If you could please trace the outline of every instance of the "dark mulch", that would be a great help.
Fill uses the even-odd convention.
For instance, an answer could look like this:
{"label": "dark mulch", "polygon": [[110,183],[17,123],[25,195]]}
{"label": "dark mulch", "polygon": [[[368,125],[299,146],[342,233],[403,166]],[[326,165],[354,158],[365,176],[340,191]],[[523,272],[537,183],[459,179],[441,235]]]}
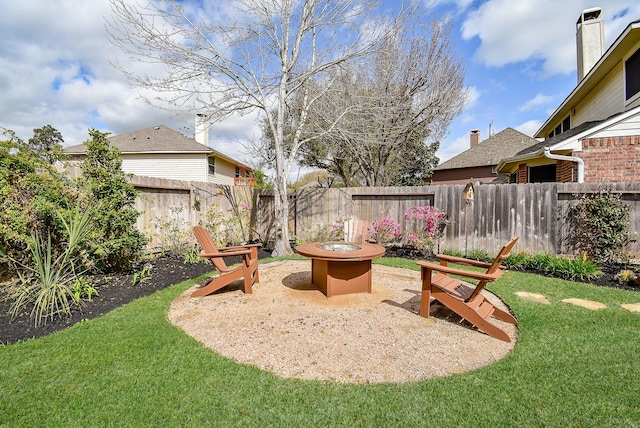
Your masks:
{"label": "dark mulch", "polygon": [[[61,318],[38,327],[34,326],[28,310],[12,321],[8,313],[9,304],[5,301],[0,301],[0,344],[7,344],[31,338],[40,337],[71,326],[81,321],[97,317],[138,298],[149,295],[156,291],[212,271],[213,267],[208,263],[189,264],[184,262],[184,257],[180,254],[166,253],[145,262],[128,272],[109,275],[96,275],[93,279],[94,286],[98,289],[99,295],[84,303],[81,308],[76,309],[69,317]],[[605,270],[605,275],[592,283],[597,285],[629,289],[640,291],[640,286],[633,283],[621,284],[612,278],[621,269],[613,267]],[[425,258],[419,252],[405,248],[389,248],[385,255],[389,257],[398,257],[416,260]],[[152,266],[150,278],[138,284],[133,285],[134,275],[142,270],[145,263]],[[259,258],[268,257],[269,252],[260,249]],[[226,260],[230,264],[236,263],[241,260]]]}

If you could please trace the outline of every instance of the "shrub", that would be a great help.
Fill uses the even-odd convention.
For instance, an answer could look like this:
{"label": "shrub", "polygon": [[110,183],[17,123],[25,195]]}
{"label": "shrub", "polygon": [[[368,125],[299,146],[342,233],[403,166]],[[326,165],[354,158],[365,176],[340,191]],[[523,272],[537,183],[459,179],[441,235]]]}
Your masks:
{"label": "shrub", "polygon": [[191,236],[190,223],[182,219],[182,212],[184,211],[184,207],[170,207],[169,210],[170,215],[167,219],[163,219],[156,217],[153,222],[156,230],[157,241],[160,246],[168,247],[175,250],[182,250],[187,247]]}
{"label": "shrub", "polygon": [[398,240],[401,235],[400,230],[400,225],[389,217],[387,217],[382,220],[377,221],[372,223],[371,227],[369,230],[369,237],[374,240],[381,244],[394,242]]}
{"label": "shrub", "polygon": [[433,249],[438,239],[444,234],[444,230],[448,222],[446,213],[442,212],[436,207],[424,206],[413,206],[404,214],[404,218],[409,221],[415,222],[417,232],[406,232],[407,239],[418,249],[426,255],[433,254]]}
{"label": "shrub", "polygon": [[624,283],[635,280],[636,278],[636,274],[632,270],[626,269],[624,269],[620,271],[615,275],[616,282],[617,281],[620,283]]}
{"label": "shrub", "polygon": [[89,210],[85,210],[82,215],[77,209],[72,218],[67,221],[61,215],[61,220],[67,233],[68,238],[66,244],[60,254],[55,255],[50,233],[45,238],[35,231],[32,239],[28,245],[30,260],[28,264],[9,256],[0,247],[0,256],[15,266],[18,277],[16,282],[9,289],[8,295],[11,302],[10,313],[14,318],[22,312],[27,306],[32,305],[31,313],[36,326],[51,320],[57,315],[69,315],[73,304],[80,304],[83,294],[88,294],[89,299],[96,291],[85,283],[80,276],[87,270],[82,261],[82,248],[84,243],[91,231],[91,218],[94,214]]}
{"label": "shrub", "polygon": [[[72,181],[56,171],[48,161],[50,157],[40,156],[11,131],[5,131],[6,140],[0,142],[0,241],[8,258],[27,266],[31,261],[29,246],[35,245],[33,235],[45,236],[50,240],[52,255],[56,256],[61,253],[66,239],[64,227],[59,214],[70,211],[71,207],[77,205],[77,196]],[[13,269],[5,262],[2,270]]]}
{"label": "shrub", "polygon": [[93,129],[88,132],[91,138],[85,142],[87,149],[87,157],[81,165],[83,176],[78,180],[79,188],[96,208],[93,223],[96,227],[91,242],[90,255],[99,267],[106,270],[127,269],[139,258],[141,251],[148,241],[135,226],[139,213],[134,207],[136,196],[135,188],[127,181],[127,177],[121,168],[122,162],[117,149],[110,147],[106,134]]}
{"label": "shrub", "polygon": [[251,211],[251,207],[245,203],[239,203],[236,208],[231,208],[225,211],[219,206],[212,206],[208,211],[206,215],[206,227],[209,231],[214,242],[219,246],[223,246],[239,244],[248,240],[249,223]]}
{"label": "shrub", "polygon": [[624,247],[629,242],[630,212],[630,206],[621,199],[620,195],[614,194],[608,191],[602,191],[597,193],[582,195],[578,204],[573,207],[571,212],[574,229],[572,238],[578,251],[586,253],[589,258],[598,262],[607,263],[623,255]]}
{"label": "shrub", "polygon": [[601,277],[602,272],[594,261],[589,260],[585,257],[573,259],[563,257],[559,257],[546,253],[539,253],[531,255],[526,253],[512,253],[503,263],[511,269],[517,270],[532,271],[549,275],[569,280],[589,281]]}
{"label": "shrub", "polygon": [[488,262],[493,261],[495,257],[491,257],[487,251],[479,249],[473,249],[468,251],[467,258],[481,261]]}
{"label": "shrub", "polygon": [[464,256],[464,252],[460,250],[448,248],[445,248],[441,250],[442,254],[443,254],[456,257],[462,257]]}

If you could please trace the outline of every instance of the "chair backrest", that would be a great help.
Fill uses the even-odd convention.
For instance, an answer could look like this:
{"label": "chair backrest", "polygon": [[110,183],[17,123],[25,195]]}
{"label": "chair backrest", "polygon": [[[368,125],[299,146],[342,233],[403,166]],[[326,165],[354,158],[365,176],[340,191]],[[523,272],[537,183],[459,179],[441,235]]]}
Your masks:
{"label": "chair backrest", "polygon": [[[496,272],[500,267],[503,261],[504,260],[509,257],[511,251],[514,246],[520,237],[517,236],[512,238],[508,243],[504,245],[486,272],[488,274],[492,274]],[[480,281],[474,290],[471,294],[466,300],[470,300],[477,296],[487,284],[487,281]]]}
{"label": "chair backrest", "polygon": [[[208,231],[202,227],[196,225],[193,229],[194,234],[204,253],[211,254],[220,253],[216,246]],[[218,271],[221,272],[227,271],[228,269],[223,257],[209,257],[210,260]]]}

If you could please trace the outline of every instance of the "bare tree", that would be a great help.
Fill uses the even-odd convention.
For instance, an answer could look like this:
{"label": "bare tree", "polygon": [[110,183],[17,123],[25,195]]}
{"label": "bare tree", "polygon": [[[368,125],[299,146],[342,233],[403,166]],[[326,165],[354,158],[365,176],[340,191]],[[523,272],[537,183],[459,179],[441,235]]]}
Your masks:
{"label": "bare tree", "polygon": [[[461,59],[454,54],[450,37],[451,25],[433,18],[429,33],[416,35],[408,28],[400,29],[396,36],[387,38],[372,61],[355,65],[346,62],[334,77],[335,82],[329,91],[324,90],[308,113],[307,133],[321,136],[301,149],[303,165],[325,167],[338,175],[348,174],[344,182],[359,181],[366,186],[381,186],[407,184],[416,184],[423,178],[430,176],[438,161],[435,155],[440,140],[446,133],[451,122],[462,110],[466,102],[467,91],[464,85],[464,71]],[[352,169],[343,169],[345,164],[350,168],[357,166],[357,176]],[[422,165],[408,165],[412,160]],[[414,180],[408,174],[418,175]]]}
{"label": "bare tree", "polygon": [[[397,29],[419,19],[422,6],[420,0],[409,0],[393,7],[394,11],[381,9],[380,3],[372,0],[240,0],[225,2],[209,2],[211,10],[203,10],[189,2],[152,0],[144,6],[131,4],[131,0],[110,0],[114,18],[107,23],[107,31],[111,42],[130,55],[132,60],[150,64],[147,72],[138,73],[117,65],[138,87],[162,93],[160,100],[148,99],[152,104],[166,107],[187,108],[207,114],[211,121],[221,120],[232,114],[245,113],[258,109],[266,113],[274,109],[275,115],[265,114],[274,139],[275,178],[274,183],[276,234],[273,255],[286,255],[292,252],[289,242],[287,180],[300,149],[306,142],[302,130],[307,120],[309,109],[332,83],[329,72],[341,64],[367,56],[376,51],[388,35],[396,33]],[[285,152],[283,136],[286,105],[296,96],[300,102],[291,141]],[[308,92],[312,79],[319,91],[313,95]],[[154,65],[160,65],[160,72],[153,75]]]}

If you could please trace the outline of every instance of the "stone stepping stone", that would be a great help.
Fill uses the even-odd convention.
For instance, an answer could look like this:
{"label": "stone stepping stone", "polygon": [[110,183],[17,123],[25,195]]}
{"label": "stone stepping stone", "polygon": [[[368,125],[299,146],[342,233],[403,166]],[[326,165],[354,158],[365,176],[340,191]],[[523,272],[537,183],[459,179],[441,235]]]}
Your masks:
{"label": "stone stepping stone", "polygon": [[620,305],[622,308],[632,312],[640,312],[640,303],[636,303],[634,304],[622,304]]}
{"label": "stone stepping stone", "polygon": [[599,302],[576,298],[563,299],[562,302],[571,304],[582,307],[587,309],[594,310],[606,309],[608,307],[604,304]]}
{"label": "stone stepping stone", "polygon": [[526,300],[529,300],[537,303],[544,304],[550,304],[550,302],[544,295],[535,293],[525,292],[516,292],[515,294],[520,297]]}

